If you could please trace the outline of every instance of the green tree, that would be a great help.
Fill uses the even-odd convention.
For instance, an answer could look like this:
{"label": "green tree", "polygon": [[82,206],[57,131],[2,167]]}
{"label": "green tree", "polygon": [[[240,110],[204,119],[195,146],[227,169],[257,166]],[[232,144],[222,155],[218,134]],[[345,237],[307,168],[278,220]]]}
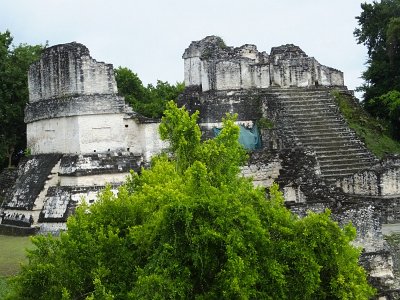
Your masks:
{"label": "green tree", "polygon": [[176,85],[172,85],[167,82],[165,82],[158,80],[156,86],[149,84],[146,88],[137,75],[127,68],[118,67],[115,71],[117,84],[119,93],[124,97],[126,102],[137,112],[147,117],[154,118],[161,118],[167,102],[171,100],[176,101],[179,94],[183,92],[184,88],[184,83],[176,83]]}
{"label": "green tree", "polygon": [[364,105],[368,110],[373,111],[375,116],[381,119],[389,121],[391,134],[394,137],[398,140],[400,140],[400,91],[394,90],[379,96],[373,98]]}
{"label": "green tree", "polygon": [[[381,2],[365,3],[361,4],[362,12],[357,18],[359,26],[353,33],[357,39],[358,43],[363,44],[367,47],[368,52],[367,69],[363,74],[365,83],[360,89],[365,92],[364,97],[364,101],[367,109],[369,109],[368,102],[372,99],[380,96],[392,90],[400,90],[400,0],[382,0]],[[374,115],[375,115],[375,110],[369,110]]]}
{"label": "green tree", "polygon": [[310,215],[300,220],[283,206],[283,198],[276,185],[270,189],[267,200],[262,189],[253,187],[251,180],[239,176],[239,166],[247,156],[238,141],[239,129],[234,123],[235,117],[226,116],[221,134],[214,139],[201,142],[196,114],[191,116],[170,101],[160,128],[162,137],[169,140],[172,153],[161,155],[153,160],[151,168],[142,171],[140,175],[133,173],[115,196],[108,187],[92,206],[81,205],[74,216],[68,219],[68,230],[58,238],[38,236],[33,239],[37,248],[29,252],[29,263],[13,281],[14,293],[8,299],[248,299],[369,299],[374,290],[367,284],[365,272],[358,264],[360,250],[349,245],[355,236],[355,230],[350,224],[343,229],[329,219],[329,212]]}
{"label": "green tree", "polygon": [[33,46],[22,44],[16,47],[12,45],[12,37],[9,31],[0,34],[0,128],[0,167],[5,164],[6,159],[8,167],[11,167],[13,154],[17,151],[25,149],[26,145],[26,126],[24,122],[24,109],[29,97],[28,94],[28,81],[27,74],[30,64],[37,60],[44,46],[39,45]]}

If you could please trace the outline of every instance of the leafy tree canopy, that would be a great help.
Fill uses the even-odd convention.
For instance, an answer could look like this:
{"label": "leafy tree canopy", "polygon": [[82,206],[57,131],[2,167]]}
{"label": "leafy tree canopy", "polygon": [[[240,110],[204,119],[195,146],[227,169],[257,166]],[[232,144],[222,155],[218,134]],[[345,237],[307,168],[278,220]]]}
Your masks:
{"label": "leafy tree canopy", "polygon": [[43,48],[42,44],[33,46],[25,44],[21,44],[18,46],[12,46],[12,37],[10,31],[0,33],[0,126],[0,168],[6,164],[7,159],[9,168],[12,162],[12,157],[15,152],[25,149],[26,145],[26,126],[24,122],[24,110],[25,106],[28,101],[28,81],[27,74],[30,64],[38,59]]}
{"label": "leafy tree canopy", "polygon": [[391,135],[398,140],[400,140],[400,92],[396,90],[392,90],[380,96],[375,97],[371,99],[365,104],[365,108],[370,111],[373,111],[374,115],[380,119],[387,120],[390,126],[388,126],[390,130]]}
{"label": "leafy tree canopy", "polygon": [[132,106],[135,111],[147,117],[156,118],[161,118],[162,115],[168,101],[172,100],[176,101],[179,94],[183,92],[184,87],[184,83],[177,83],[174,85],[158,80],[156,86],[149,84],[146,88],[143,84],[139,77],[128,68],[119,67],[115,71],[118,90],[121,95],[125,97],[125,101]]}
{"label": "leafy tree canopy", "polygon": [[380,96],[392,90],[400,90],[400,0],[382,0],[381,2],[365,3],[361,5],[362,10],[361,15],[357,17],[359,27],[353,32],[359,44],[364,44],[367,48],[368,52],[367,69],[363,74],[363,78],[365,79],[365,83],[361,89],[365,92],[364,99],[367,104],[372,98]]}
{"label": "leafy tree canopy", "polygon": [[364,107],[371,115],[380,119],[387,123],[393,137],[399,140],[400,118],[400,99],[398,98],[400,89],[400,0],[382,0],[381,2],[365,3],[361,5],[362,9],[361,15],[357,17],[359,26],[354,32],[358,42],[364,44],[368,50],[367,70],[362,74],[365,81],[364,85],[360,89],[364,92]]}
{"label": "leafy tree canopy", "polygon": [[283,198],[276,185],[270,189],[267,199],[262,189],[254,188],[250,180],[239,176],[239,167],[247,155],[238,142],[239,128],[234,123],[235,117],[226,116],[221,134],[214,139],[201,142],[196,113],[191,116],[183,109],[179,109],[171,100],[160,125],[161,136],[170,141],[171,154],[155,157],[151,167],[140,174],[133,173],[115,196],[108,187],[100,196],[97,202],[90,206],[82,205],[68,221],[68,230],[58,238],[38,236],[33,239],[37,248],[29,252],[29,263],[13,281],[14,293],[8,299],[248,299],[368,299],[375,291],[367,284],[365,271],[358,265],[359,250],[348,244],[355,238],[355,228],[349,225],[342,229],[330,219],[328,211],[322,214],[311,213],[301,220],[284,207]]}

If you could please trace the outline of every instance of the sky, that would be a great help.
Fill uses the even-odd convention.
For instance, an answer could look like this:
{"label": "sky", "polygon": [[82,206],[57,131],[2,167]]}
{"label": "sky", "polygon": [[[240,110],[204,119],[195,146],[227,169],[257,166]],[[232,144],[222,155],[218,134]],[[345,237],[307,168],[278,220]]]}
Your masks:
{"label": "sky", "polygon": [[183,81],[183,65],[182,54],[192,41],[199,40],[209,35],[216,35],[222,37],[227,45],[236,47],[246,44],[255,44],[259,51],[270,53],[271,47],[287,44],[295,44],[304,50],[308,55],[316,58],[321,64],[344,71],[345,83],[349,89],[354,89],[362,84],[361,74],[366,67],[367,52],[365,46],[357,44],[353,31],[358,25],[355,17],[361,14],[360,4],[364,2],[372,3],[372,1],[342,0],[205,0],[198,1],[186,0],[34,0],[0,0],[0,33],[8,29],[14,38],[14,44],[44,44],[48,42],[49,46],[75,41],[86,45],[94,59],[118,66],[126,67],[138,74],[144,84],[155,84],[158,79],[172,83]]}

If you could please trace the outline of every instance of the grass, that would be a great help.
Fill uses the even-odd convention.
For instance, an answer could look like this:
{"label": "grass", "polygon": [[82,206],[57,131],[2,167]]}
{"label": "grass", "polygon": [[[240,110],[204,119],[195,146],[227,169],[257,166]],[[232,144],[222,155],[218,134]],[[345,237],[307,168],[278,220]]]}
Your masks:
{"label": "grass", "polygon": [[4,236],[0,235],[0,277],[6,277],[11,276],[17,274],[20,268],[20,263],[27,261],[25,249],[34,247],[33,246],[29,237],[24,237]]}
{"label": "grass", "polygon": [[4,299],[4,298],[8,292],[8,288],[7,278],[13,276],[19,272],[21,263],[27,261],[26,253],[25,249],[34,247],[29,237],[22,237],[6,236],[0,235],[0,299]]}
{"label": "grass", "polygon": [[354,130],[358,136],[366,145],[368,149],[378,157],[381,158],[387,154],[391,154],[400,153],[400,143],[392,138],[389,133],[388,125],[372,117],[365,111],[362,108],[355,100],[352,96],[338,92],[340,91],[333,91],[332,93],[338,104],[340,110],[347,122],[350,128]]}

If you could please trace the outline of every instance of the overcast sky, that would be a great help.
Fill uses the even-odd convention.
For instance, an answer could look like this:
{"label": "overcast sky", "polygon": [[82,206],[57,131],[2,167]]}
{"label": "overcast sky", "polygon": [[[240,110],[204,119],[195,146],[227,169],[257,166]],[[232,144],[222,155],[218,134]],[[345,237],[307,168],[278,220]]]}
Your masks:
{"label": "overcast sky", "polygon": [[199,40],[209,35],[220,35],[228,46],[240,46],[244,44],[255,44],[260,51],[270,52],[271,47],[290,43],[300,46],[308,55],[316,58],[320,63],[344,71],[345,83],[351,90],[363,83],[359,76],[365,68],[366,54],[365,46],[356,44],[353,32],[357,24],[356,16],[361,12],[360,4],[366,1],[350,0],[205,0],[200,1],[184,0],[144,0],[140,1],[116,0],[0,0],[0,33],[9,28],[14,38],[14,43],[44,44],[47,40],[50,46],[74,41],[85,44],[89,48],[92,57],[99,61],[111,62],[115,67],[122,66],[127,67],[136,72],[145,84],[154,83],[158,79],[172,83],[183,80],[183,65],[182,54],[191,41]]}

